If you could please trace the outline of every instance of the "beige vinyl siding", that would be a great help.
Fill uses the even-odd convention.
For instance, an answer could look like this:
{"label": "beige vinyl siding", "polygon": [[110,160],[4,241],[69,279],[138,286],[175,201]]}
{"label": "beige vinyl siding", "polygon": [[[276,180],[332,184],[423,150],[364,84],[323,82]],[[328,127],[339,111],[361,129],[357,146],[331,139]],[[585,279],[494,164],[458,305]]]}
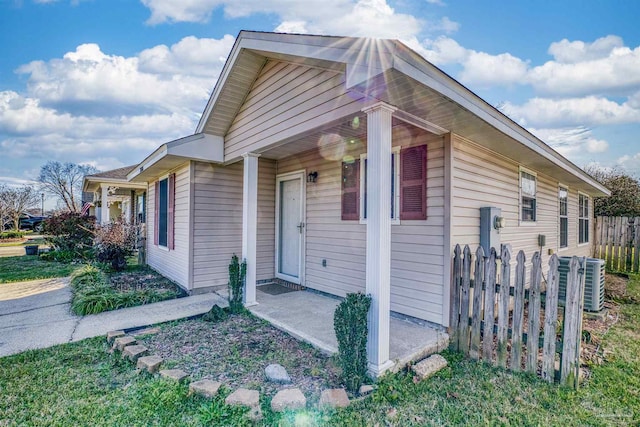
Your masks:
{"label": "beige vinyl siding", "polygon": [[[241,258],[242,244],[242,216],[243,162],[238,162],[228,166],[222,166],[199,162],[194,162],[194,218],[193,277],[194,289],[226,285],[228,281],[228,266],[234,253]],[[274,277],[274,238],[275,194],[275,161],[259,158],[258,211],[257,280],[270,279]]]}
{"label": "beige vinyl siding", "polygon": [[147,264],[163,275],[173,280],[185,289],[190,290],[189,277],[189,255],[190,217],[189,213],[190,201],[190,186],[189,182],[190,172],[189,162],[172,172],[176,174],[175,197],[174,250],[168,250],[154,245],[155,217],[155,182],[150,183],[148,191],[147,240]]}
{"label": "beige vinyl siding", "polygon": [[[537,220],[533,222],[520,222],[520,217],[519,164],[496,153],[480,147],[456,135],[452,136],[453,145],[452,244],[470,245],[475,252],[480,242],[480,217],[479,208],[490,206],[501,208],[503,216],[506,220],[506,227],[500,231],[501,244],[511,244],[513,259],[519,250],[524,250],[528,261],[539,248],[537,239],[539,234],[546,235],[546,244],[541,253],[545,272],[548,270],[549,248],[556,252],[559,248],[559,218],[558,181],[538,171],[526,169],[537,176]],[[568,209],[569,219],[569,233],[568,248],[561,250],[558,255],[589,255],[589,245],[577,247],[577,192],[569,187]]]}
{"label": "beige vinyl siding", "polygon": [[194,220],[193,275],[194,289],[228,284],[228,266],[234,253],[241,257],[242,229],[242,205],[243,171],[241,162],[226,167],[200,162],[195,162],[194,185]]}
{"label": "beige vinyl siding", "polygon": [[359,101],[360,97],[347,93],[344,82],[344,73],[306,67],[278,61],[269,61],[258,77],[225,137],[225,161],[233,160],[248,150],[259,152],[261,148],[286,139],[318,125],[332,121],[360,111],[362,107]]}
{"label": "beige vinyl siding", "polygon": [[275,277],[275,208],[276,186],[276,162],[268,159],[259,158],[258,163],[258,212],[257,235],[257,270],[256,275],[257,280],[267,280]]}
{"label": "beige vinyl siding", "polygon": [[[394,128],[393,145],[416,145],[427,143],[427,221],[404,221],[399,225],[392,225],[391,296],[391,310],[437,323],[442,324],[444,240],[444,160],[443,139],[424,132],[418,134],[406,132],[402,126]],[[341,159],[323,158],[318,149],[278,161],[278,174],[286,173],[302,169],[318,172],[318,182],[307,184],[306,207],[306,241],[305,286],[343,297],[347,292],[365,291],[366,241],[366,225],[355,221],[341,221]],[[344,155],[356,157],[367,150],[364,145],[357,144]],[[326,267],[321,266],[324,259],[328,262]],[[361,141],[366,141],[366,136],[362,136]],[[322,152],[336,152],[330,149]]]}

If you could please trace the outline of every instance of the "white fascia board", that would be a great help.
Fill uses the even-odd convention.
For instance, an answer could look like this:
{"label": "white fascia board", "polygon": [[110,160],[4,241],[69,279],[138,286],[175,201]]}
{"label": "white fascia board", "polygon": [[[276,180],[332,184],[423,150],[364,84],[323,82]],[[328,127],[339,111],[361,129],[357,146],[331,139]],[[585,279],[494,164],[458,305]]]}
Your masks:
{"label": "white fascia board", "polygon": [[[394,60],[394,68],[400,72],[420,82],[444,95],[509,137],[519,142],[539,155],[550,161],[605,194],[610,195],[610,191],[591,177],[540,141],[524,129],[495,109],[469,90],[458,83],[450,84],[454,80],[425,61],[420,67],[410,63],[411,59],[397,56]],[[435,68],[430,74],[424,69],[424,65]]]}
{"label": "white fascia board", "polygon": [[200,133],[182,138],[163,144],[138,165],[126,176],[129,182],[141,173],[167,156],[172,156],[184,158],[186,160],[198,160],[208,162],[223,163],[224,139],[223,137]]}
{"label": "white fascia board", "polygon": [[209,162],[215,162],[222,163],[224,154],[224,138],[220,136],[216,136],[208,134],[199,134],[192,137],[174,141],[167,144],[167,155],[173,155],[186,158],[193,160],[199,160]]}
{"label": "white fascia board", "polygon": [[130,181],[134,180],[138,175],[150,166],[156,163],[161,159],[166,156],[167,148],[167,142],[158,148],[133,169],[127,176],[127,180]]}
{"label": "white fascia board", "polygon": [[199,134],[203,132],[207,120],[211,113],[217,99],[233,67],[241,50],[240,44],[242,39],[242,32],[236,39],[223,68],[217,80],[213,90],[205,108],[201,116],[195,131],[195,134]]}

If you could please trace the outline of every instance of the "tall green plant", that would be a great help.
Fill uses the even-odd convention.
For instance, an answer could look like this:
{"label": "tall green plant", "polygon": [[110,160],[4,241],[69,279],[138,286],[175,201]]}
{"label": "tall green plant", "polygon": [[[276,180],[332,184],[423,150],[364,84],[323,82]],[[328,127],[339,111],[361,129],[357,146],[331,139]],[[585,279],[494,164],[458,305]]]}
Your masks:
{"label": "tall green plant", "polygon": [[368,333],[367,316],[371,303],[371,297],[360,293],[350,293],[339,305],[334,314],[334,327],[338,344],[338,360],[342,370],[342,376],[347,389],[355,392],[367,378],[367,354],[366,350]]}
{"label": "tall green plant", "polygon": [[229,302],[229,309],[231,313],[239,313],[244,310],[243,301],[243,290],[246,273],[246,260],[240,263],[238,258],[234,253],[229,268],[229,294],[228,298]]}

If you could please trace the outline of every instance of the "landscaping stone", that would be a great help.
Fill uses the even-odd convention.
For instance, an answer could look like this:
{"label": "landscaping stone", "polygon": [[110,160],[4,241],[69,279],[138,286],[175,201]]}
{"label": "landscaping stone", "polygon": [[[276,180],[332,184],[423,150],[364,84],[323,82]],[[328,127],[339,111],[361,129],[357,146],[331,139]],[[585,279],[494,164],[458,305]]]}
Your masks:
{"label": "landscaping stone", "polygon": [[221,383],[213,381],[209,379],[199,380],[201,381],[192,382],[189,386],[189,391],[191,394],[196,393],[204,396],[210,398],[214,397],[218,392],[221,386]]}
{"label": "landscaping stone", "polygon": [[283,384],[287,384],[291,383],[291,379],[285,368],[279,364],[269,364],[265,369],[265,375],[269,381],[278,383]]}
{"label": "landscaping stone", "polygon": [[418,363],[411,368],[419,378],[421,380],[426,379],[447,366],[447,362],[445,358],[438,354],[434,354]]}
{"label": "landscaping stone", "polygon": [[125,336],[125,332],[122,330],[117,330],[115,331],[109,331],[106,336],[107,342],[109,344],[113,344],[114,340],[119,337]]}
{"label": "landscaping stone", "polygon": [[173,380],[180,382],[184,380],[188,377],[189,377],[189,374],[179,369],[168,369],[166,370],[160,370],[159,372],[160,376]]}
{"label": "landscaping stone", "polygon": [[252,390],[241,388],[235,391],[228,396],[225,400],[225,404],[232,406],[243,406],[251,408],[259,408],[259,392],[256,390]]}
{"label": "landscaping stone", "polygon": [[372,393],[374,390],[374,386],[372,385],[367,385],[361,385],[359,389],[359,395],[363,396]]}
{"label": "landscaping stone", "polygon": [[319,407],[327,406],[335,408],[340,408],[349,406],[350,402],[346,392],[344,389],[328,389],[323,391],[322,391],[319,403]]}
{"label": "landscaping stone", "polygon": [[297,388],[281,390],[273,397],[271,403],[271,409],[275,412],[281,412],[287,410],[292,410],[301,409],[306,407],[306,399],[303,393]]}
{"label": "landscaping stone", "polygon": [[123,351],[123,349],[127,346],[133,345],[137,342],[135,338],[131,336],[126,335],[121,337],[115,338],[113,346],[113,348],[119,351]]}
{"label": "landscaping stone", "polygon": [[137,368],[146,370],[150,373],[154,373],[158,371],[159,368],[163,361],[161,357],[151,355],[153,356],[148,356],[140,357],[137,361]]}
{"label": "landscaping stone", "polygon": [[145,346],[141,345],[130,345],[125,347],[122,353],[122,358],[129,358],[130,361],[135,362],[141,357],[147,354],[149,350]]}
{"label": "landscaping stone", "polygon": [[160,328],[156,327],[150,327],[142,329],[136,331],[132,334],[136,337],[139,337],[148,335],[152,335],[156,334],[160,332]]}

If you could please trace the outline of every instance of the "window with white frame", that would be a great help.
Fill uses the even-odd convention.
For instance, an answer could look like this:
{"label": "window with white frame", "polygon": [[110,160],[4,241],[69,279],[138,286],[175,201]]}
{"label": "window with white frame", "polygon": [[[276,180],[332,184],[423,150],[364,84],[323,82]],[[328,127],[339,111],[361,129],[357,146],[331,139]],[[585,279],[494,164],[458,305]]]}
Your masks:
{"label": "window with white frame", "polygon": [[168,195],[168,178],[159,180],[158,193],[158,242],[159,246],[167,247],[168,243],[168,204],[169,200]]}
{"label": "window with white frame", "polygon": [[[391,217],[392,221],[398,221],[400,216],[399,213],[399,206],[400,196],[398,187],[399,185],[400,155],[399,157],[400,147],[392,147],[391,166]],[[362,178],[360,181],[360,193],[362,196],[360,199],[360,222],[366,222],[367,214],[367,155],[363,153],[360,157],[360,175]]]}
{"label": "window with white frame", "polygon": [[522,169],[520,173],[521,219],[522,222],[536,222],[536,203],[537,179],[535,175]]}
{"label": "window with white frame", "polygon": [[589,225],[590,221],[589,216],[589,197],[583,194],[579,194],[579,204],[578,209],[579,213],[578,217],[578,243],[580,244],[589,243]]}
{"label": "window with white frame", "polygon": [[559,226],[560,248],[564,248],[568,247],[568,189],[561,186],[559,189]]}

